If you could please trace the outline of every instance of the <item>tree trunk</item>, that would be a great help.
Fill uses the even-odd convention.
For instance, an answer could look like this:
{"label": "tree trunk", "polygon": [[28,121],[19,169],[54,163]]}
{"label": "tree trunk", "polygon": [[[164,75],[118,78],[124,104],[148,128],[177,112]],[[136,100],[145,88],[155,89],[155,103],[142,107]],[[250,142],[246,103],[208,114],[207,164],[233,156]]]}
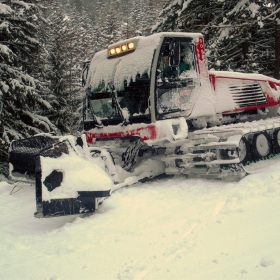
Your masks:
{"label": "tree trunk", "polygon": [[[274,76],[276,79],[280,79],[280,11],[276,13],[275,26],[275,69]],[[276,8],[275,6],[276,11],[279,7],[280,9],[280,0],[275,0]]]}

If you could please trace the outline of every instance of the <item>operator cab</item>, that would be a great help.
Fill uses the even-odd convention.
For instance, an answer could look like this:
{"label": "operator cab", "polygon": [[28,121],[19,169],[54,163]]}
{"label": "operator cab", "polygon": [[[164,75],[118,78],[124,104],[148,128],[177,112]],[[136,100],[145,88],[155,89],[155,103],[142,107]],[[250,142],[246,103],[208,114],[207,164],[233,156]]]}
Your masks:
{"label": "operator cab", "polygon": [[152,123],[158,120],[172,118],[180,116],[188,117],[191,113],[197,96],[196,91],[198,84],[198,64],[196,56],[196,43],[202,34],[192,34],[189,37],[187,33],[182,33],[181,37],[171,35],[174,33],[160,33],[145,37],[137,37],[119,42],[109,46],[107,50],[96,53],[88,69],[87,78],[85,84],[86,96],[84,106],[84,129],[87,130],[97,127],[101,127],[113,125],[121,125],[145,123]]}

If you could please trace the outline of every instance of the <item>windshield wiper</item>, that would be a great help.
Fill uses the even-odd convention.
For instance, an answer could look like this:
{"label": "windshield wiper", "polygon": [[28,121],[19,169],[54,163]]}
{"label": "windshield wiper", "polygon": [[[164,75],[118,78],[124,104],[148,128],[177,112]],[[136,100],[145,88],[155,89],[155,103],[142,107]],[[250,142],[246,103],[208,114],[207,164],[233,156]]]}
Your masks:
{"label": "windshield wiper", "polygon": [[[121,117],[122,121],[124,122],[121,124],[125,126],[130,123],[129,122],[128,119],[129,119],[129,115],[128,111],[122,108],[121,107],[117,99],[117,94],[113,84],[109,85],[111,86],[112,100],[112,106]],[[124,113],[127,111],[127,114]]]}
{"label": "windshield wiper", "polygon": [[102,128],[103,126],[102,122],[100,120],[94,113],[94,111],[92,105],[90,101],[89,94],[90,90],[88,89],[86,93],[86,99],[87,97],[89,111],[97,128]]}

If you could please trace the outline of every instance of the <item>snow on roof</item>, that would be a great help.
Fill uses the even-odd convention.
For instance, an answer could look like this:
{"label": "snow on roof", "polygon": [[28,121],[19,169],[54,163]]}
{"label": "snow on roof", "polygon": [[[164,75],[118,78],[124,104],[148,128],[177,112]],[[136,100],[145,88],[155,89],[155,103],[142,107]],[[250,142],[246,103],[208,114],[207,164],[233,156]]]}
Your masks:
{"label": "snow on roof", "polygon": [[[131,39],[131,41],[136,42],[136,47],[134,52],[125,54],[118,57],[108,58],[107,49],[96,53],[91,62],[89,70],[88,78],[86,83],[86,87],[91,87],[91,89],[95,89],[104,82],[106,88],[112,81],[116,90],[120,90],[123,86],[123,81],[125,80],[130,81],[130,79],[135,80],[137,74],[143,75],[142,74],[146,73],[150,76],[151,65],[153,58],[154,52],[159,45],[160,41],[163,36],[176,37],[189,37],[193,38],[202,37],[202,34],[198,33],[187,33],[166,32],[162,33],[158,33],[147,37],[138,36]],[[130,40],[125,40],[111,45],[109,47],[120,45],[125,42],[126,43]]]}
{"label": "snow on roof", "polygon": [[221,71],[215,71],[211,70],[210,72],[209,70],[209,74],[215,75],[216,77],[235,78],[249,79],[253,80],[264,81],[269,81],[274,82],[278,84],[280,83],[280,80],[278,80],[274,78],[266,76],[266,75],[254,73],[243,73],[239,72]]}
{"label": "snow on roof", "polygon": [[117,90],[120,90],[123,86],[123,82],[125,78],[128,82],[132,78],[134,81],[138,72],[140,75],[145,73],[150,74],[151,63],[154,51],[157,47],[160,40],[160,36],[156,35],[158,36],[154,36],[139,38],[136,49],[133,53],[126,54],[122,56],[108,59],[107,54],[108,56],[107,50],[99,51],[101,52],[96,53],[91,62],[86,87],[96,88],[104,81],[106,87],[112,81]]}

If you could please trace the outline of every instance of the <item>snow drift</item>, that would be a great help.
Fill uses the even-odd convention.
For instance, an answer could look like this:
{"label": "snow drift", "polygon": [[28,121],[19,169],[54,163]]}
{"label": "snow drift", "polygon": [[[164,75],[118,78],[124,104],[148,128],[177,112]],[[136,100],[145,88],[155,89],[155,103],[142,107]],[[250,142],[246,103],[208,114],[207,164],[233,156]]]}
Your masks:
{"label": "snow drift", "polygon": [[35,209],[34,186],[20,186],[10,195],[12,187],[5,182],[0,182],[0,208],[1,212],[0,223],[1,228],[0,279],[75,279],[280,279],[280,245],[279,241],[280,219],[280,186],[279,157],[271,160],[273,165],[264,168],[258,173],[250,175],[238,182],[232,183],[194,179],[187,179],[183,176],[137,184],[133,187],[121,189],[113,193],[111,197],[104,201],[98,212],[91,215],[62,217],[49,219],[36,219],[32,216]]}

